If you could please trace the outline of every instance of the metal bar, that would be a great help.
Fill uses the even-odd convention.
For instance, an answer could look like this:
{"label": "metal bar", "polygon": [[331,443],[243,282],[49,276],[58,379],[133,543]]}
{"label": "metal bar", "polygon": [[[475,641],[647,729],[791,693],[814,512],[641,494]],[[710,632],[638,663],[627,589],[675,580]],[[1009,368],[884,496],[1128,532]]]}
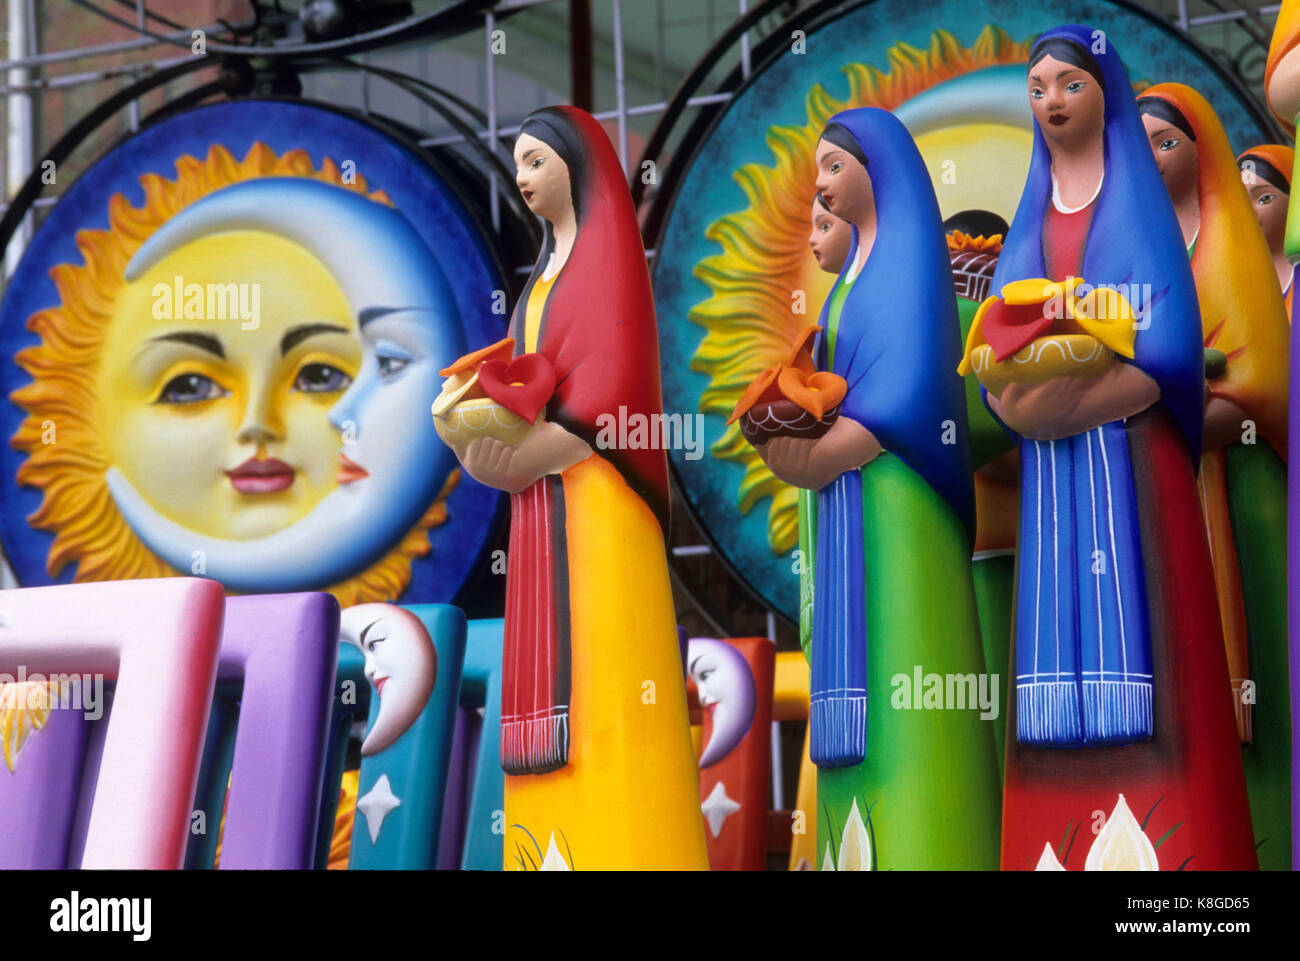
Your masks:
{"label": "metal bar", "polygon": [[1187,32],[1189,25],[1187,0],[1178,0],[1177,9],[1178,24],[1181,30]]}
{"label": "metal bar", "polygon": [[[780,738],[780,723],[773,720],[770,725],[770,741],[772,800],[772,810],[778,811],[784,809],[783,763]],[[777,642],[776,629],[776,620],[774,614],[769,610],[766,614],[767,637],[775,647]]]}
{"label": "metal bar", "polygon": [[[495,155],[499,144],[499,136],[495,81],[495,61],[492,46],[495,27],[495,14],[491,10],[485,14],[486,54],[486,110],[488,122],[488,140],[490,149]],[[500,180],[494,168],[490,173],[490,214],[493,231],[500,231]]]}
{"label": "metal bar", "polygon": [[[748,30],[741,36],[741,58],[742,76],[744,80],[748,80],[751,72],[750,45]],[[739,14],[743,18],[748,11],[748,5],[747,0],[739,0]]]}
{"label": "metal bar", "polygon": [[672,548],[672,554],[679,557],[688,556],[700,556],[711,555],[713,552],[711,546],[704,544],[699,545],[689,545],[677,546]]}
{"label": "metal bar", "polygon": [[[99,82],[126,75],[143,75],[193,59],[193,55],[186,54],[173,58],[149,62],[143,65],[133,64],[107,68],[80,74],[64,75],[56,78],[32,80],[18,86],[8,85],[0,88],[0,95],[41,89],[46,90],[62,89],[87,83]],[[217,65],[217,60],[212,60],[213,66]]]}
{"label": "metal bar", "polygon": [[[129,105],[128,112],[128,122],[129,128],[132,133],[138,132],[140,116],[138,99],[133,99]],[[136,0],[137,27],[143,32],[146,27],[146,16],[144,0]],[[134,71],[131,75],[133,82],[139,80],[141,76],[140,71]]]}
{"label": "metal bar", "polygon": [[615,60],[615,76],[619,147],[619,156],[626,175],[628,172],[629,151],[628,140],[624,48],[621,11],[621,0],[612,0],[613,24],[613,37]]}
{"label": "metal bar", "polygon": [[492,6],[491,11],[494,13],[499,13],[528,8],[535,6],[539,6],[556,0],[504,0]]}
{"label": "metal bar", "polygon": [[[135,50],[161,45],[162,42],[148,37],[143,37],[138,39],[28,56],[7,61],[0,62],[0,69],[6,70],[18,67],[45,65],[72,60],[85,59]],[[214,33],[226,30],[225,26],[218,23],[199,28],[206,33]],[[192,31],[176,31],[164,35],[174,39],[185,39],[191,36]],[[241,28],[248,25],[234,25]]]}
{"label": "metal bar", "polygon": [[[689,98],[686,106],[695,107],[728,102],[734,97],[729,93],[720,93]],[[628,116],[636,116],[663,111],[668,106],[665,102],[628,107],[624,112]],[[421,146],[446,146],[463,142],[464,138],[459,135],[447,135],[442,137],[424,138],[419,141]],[[594,113],[593,117],[598,120],[616,119],[620,113],[616,110]],[[519,126],[498,128],[497,132],[499,136],[513,136],[519,132]],[[490,136],[487,130],[478,135],[486,138]]]}
{"label": "metal bar", "polygon": [[[1188,18],[1185,30],[1189,27],[1195,27],[1204,26],[1244,19],[1252,16],[1249,10],[1238,10],[1204,15]],[[1280,3],[1257,7],[1254,13],[1262,17],[1276,14],[1280,9]]]}
{"label": "metal bar", "polygon": [[[60,199],[58,195],[47,195],[36,200],[29,206],[34,209],[39,208],[51,207],[55,205]],[[0,203],[0,215],[7,211],[10,205],[7,203]],[[13,246],[11,241],[11,247]]]}
{"label": "metal bar", "polygon": [[569,36],[570,102],[575,106],[587,111],[594,109],[592,20],[590,0],[569,0]]}
{"label": "metal bar", "polygon": [[[370,102],[370,80],[371,72],[367,69],[362,69],[362,110],[363,114],[369,115],[371,111]],[[366,51],[361,54],[361,63],[363,67],[368,67],[370,63],[369,52]]]}
{"label": "metal bar", "polygon": [[[7,123],[5,196],[12,197],[19,191],[32,172],[35,157],[34,94],[25,86],[29,76],[29,67],[18,67],[9,69],[7,79],[14,90],[7,89],[6,119]],[[8,22],[7,42],[10,50],[25,53],[29,51],[31,42],[28,19],[30,10],[27,0],[8,0],[7,8]],[[29,213],[23,220],[5,252],[4,275],[6,279],[11,277],[25,248],[30,240],[34,223]]]}
{"label": "metal bar", "polygon": [[779,811],[784,809],[784,779],[783,760],[781,747],[780,722],[772,721],[770,725],[771,780],[772,798],[772,811]]}

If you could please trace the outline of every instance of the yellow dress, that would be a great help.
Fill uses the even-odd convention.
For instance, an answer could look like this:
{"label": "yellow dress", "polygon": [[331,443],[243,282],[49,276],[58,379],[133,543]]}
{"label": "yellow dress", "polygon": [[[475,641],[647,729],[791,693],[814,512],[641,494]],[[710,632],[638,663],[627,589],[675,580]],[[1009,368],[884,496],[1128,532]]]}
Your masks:
{"label": "yellow dress", "polygon": [[[607,460],[595,453],[561,474],[564,494],[570,600],[571,688],[571,738],[567,765],[542,775],[506,775],[504,869],[708,869],[680,651],[662,533],[654,513]],[[526,310],[525,349],[535,351],[542,309],[552,282],[535,282]]]}

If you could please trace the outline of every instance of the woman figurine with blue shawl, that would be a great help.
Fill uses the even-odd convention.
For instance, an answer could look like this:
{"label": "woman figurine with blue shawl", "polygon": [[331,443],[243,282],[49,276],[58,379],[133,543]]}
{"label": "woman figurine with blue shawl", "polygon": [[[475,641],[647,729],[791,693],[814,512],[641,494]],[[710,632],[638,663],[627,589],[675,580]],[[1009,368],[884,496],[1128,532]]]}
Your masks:
{"label": "woman figurine with blue shawl", "polygon": [[1021,508],[1014,643],[1015,695],[1010,702],[1005,770],[1002,861],[1004,869],[1248,869],[1257,866],[1211,566],[1195,479],[1206,400],[1200,314],[1182,233],[1150,148],[1126,70],[1106,34],[1075,24],[1045,32],[1029,54],[1028,91],[1036,127],[1028,179],[994,277],[993,290],[972,325],[963,367],[976,371],[993,412],[1021,438]]}
{"label": "woman figurine with blue shawl", "polygon": [[[864,107],[833,116],[816,148],[817,186],[832,213],[852,224],[852,245],[819,322],[796,343],[787,364],[762,374],[736,408],[747,436],[779,479],[816,493],[811,513],[814,592],[811,643],[811,757],[818,769],[818,855],[821,869],[991,869],[997,867],[999,795],[992,726],[981,716],[978,681],[984,667],[970,566],[974,504],[963,384],[954,371],[961,347],[950,261],[938,206],[921,156],[901,122],[887,111]],[[942,678],[961,677],[960,703],[947,703]],[[985,718],[1001,710],[996,690]]]}

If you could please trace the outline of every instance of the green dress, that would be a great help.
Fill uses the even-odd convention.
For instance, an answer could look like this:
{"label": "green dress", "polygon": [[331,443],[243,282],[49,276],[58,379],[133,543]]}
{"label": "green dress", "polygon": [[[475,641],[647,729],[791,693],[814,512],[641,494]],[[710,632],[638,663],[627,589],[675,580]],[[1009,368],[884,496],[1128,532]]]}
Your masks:
{"label": "green dress", "polygon": [[[971,563],[986,669],[999,677],[1002,692],[1010,689],[1008,668],[1014,605],[1015,555],[1013,550],[975,554]],[[965,378],[965,386],[973,465],[976,471],[1003,454],[1015,449],[1015,442],[990,414],[983,400],[978,379],[972,375]],[[963,345],[980,304],[965,297],[957,297]],[[1005,710],[993,722],[997,758],[1000,772],[1004,761]]]}
{"label": "green dress", "polygon": [[1289,870],[1292,866],[1290,694],[1287,643],[1286,566],[1286,466],[1264,440],[1252,444],[1231,444],[1224,449],[1226,486],[1233,541],[1237,555],[1246,621],[1250,674],[1255,683],[1253,741],[1241,747],[1260,869]]}
{"label": "green dress", "polygon": [[[977,691],[984,664],[966,533],[952,508],[896,455],[884,452],[861,469],[867,639],[868,730],[866,758],[855,766],[818,769],[818,868],[925,869],[996,869],[999,863],[1000,791],[992,725],[974,704],[959,708],[950,696],[934,704],[934,675],[944,693],[967,695],[972,680]],[[810,623],[816,549],[816,499],[812,491],[801,491],[801,627]],[[830,304],[827,338],[832,357],[846,285],[837,282]],[[1000,677],[992,707],[1000,718],[1006,694]],[[801,630],[806,645],[812,635]]]}

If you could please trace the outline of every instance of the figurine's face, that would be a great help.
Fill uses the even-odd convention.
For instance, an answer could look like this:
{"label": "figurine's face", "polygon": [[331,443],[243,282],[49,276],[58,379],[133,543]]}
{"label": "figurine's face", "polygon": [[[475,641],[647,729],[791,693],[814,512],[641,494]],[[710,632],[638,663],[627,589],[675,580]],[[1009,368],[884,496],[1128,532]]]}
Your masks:
{"label": "figurine's face", "polygon": [[1049,146],[1072,149],[1084,146],[1101,133],[1104,119],[1104,95],[1100,85],[1093,76],[1082,68],[1061,61],[1049,55],[1029,69],[1028,90],[1032,112]]}
{"label": "figurine's face", "polygon": [[542,140],[523,133],[517,140],[514,155],[517,170],[516,183],[528,207],[537,215],[553,223],[563,218],[572,208],[571,182],[568,167],[556,151]]}
{"label": "figurine's face", "polygon": [[842,268],[851,245],[852,233],[849,223],[829,213],[815,198],[812,204],[810,243],[815,259],[822,270],[837,275]]}
{"label": "figurine's face", "polygon": [[[187,529],[218,538],[243,539],[268,535],[304,517],[337,483],[340,439],[325,416],[356,373],[361,355],[348,302],[326,268],[304,249],[280,237],[256,231],[234,231],[197,239],[173,252],[124,289],[113,309],[113,323],[107,325],[96,400],[112,462],[156,510]],[[228,309],[207,309],[206,292],[217,285],[237,284],[259,303],[256,327]],[[178,276],[184,286],[202,284],[205,306],[177,315],[172,290]]]}
{"label": "figurine's face", "polygon": [[871,181],[865,166],[843,149],[825,140],[820,140],[815,155],[817,170],[816,188],[821,193],[834,216],[852,223],[860,223],[872,213],[874,205],[874,196]]}
{"label": "figurine's face", "polygon": [[1195,197],[1197,188],[1198,150],[1195,142],[1176,127],[1151,114],[1143,114],[1142,119],[1156,162],[1171,198],[1177,203]]}
{"label": "figurine's face", "polygon": [[1246,159],[1241,168],[1242,180],[1250,195],[1252,207],[1272,251],[1280,250],[1284,240],[1289,194],[1256,175],[1252,162]]}
{"label": "figurine's face", "polygon": [[387,604],[373,603],[347,608],[342,612],[340,623],[341,640],[359,647],[364,657],[366,678],[381,700],[380,712],[362,747],[362,754],[367,756],[383,750],[404,733],[425,708],[436,680],[436,653],[423,622],[411,612]]}

